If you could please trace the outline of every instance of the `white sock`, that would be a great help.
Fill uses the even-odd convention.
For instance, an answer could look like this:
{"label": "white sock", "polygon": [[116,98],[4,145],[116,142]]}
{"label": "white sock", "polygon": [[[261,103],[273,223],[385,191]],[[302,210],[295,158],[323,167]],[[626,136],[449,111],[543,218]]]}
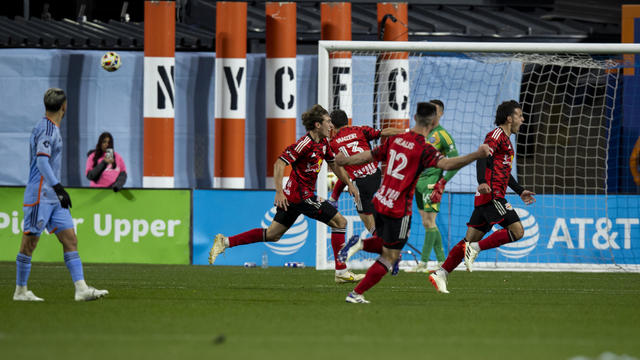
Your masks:
{"label": "white sock", "polygon": [[24,293],[28,290],[27,287],[28,286],[24,286],[16,285],[16,293]]}
{"label": "white sock", "polygon": [[448,271],[447,271],[441,267],[437,270],[436,271],[437,275],[441,275],[445,276],[445,279],[448,275]]}
{"label": "white sock", "polygon": [[224,241],[223,241],[225,248],[229,248],[229,239],[228,237],[224,237]]}
{"label": "white sock", "polygon": [[75,285],[76,292],[85,290],[89,287],[88,286],[85,281],[86,280],[79,280],[75,282],[74,283],[74,287]]}
{"label": "white sock", "polygon": [[348,270],[345,268],[346,269],[335,270],[335,275],[338,276],[344,275]]}
{"label": "white sock", "polygon": [[470,245],[474,250],[478,251],[482,250],[479,247],[478,243],[476,242],[471,243]]}

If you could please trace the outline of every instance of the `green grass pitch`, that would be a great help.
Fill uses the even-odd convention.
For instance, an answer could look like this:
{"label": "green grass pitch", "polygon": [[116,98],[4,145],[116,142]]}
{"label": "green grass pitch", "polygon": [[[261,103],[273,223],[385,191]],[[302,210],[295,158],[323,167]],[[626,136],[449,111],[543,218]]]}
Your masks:
{"label": "green grass pitch", "polygon": [[0,263],[0,352],[2,359],[307,359],[372,359],[406,357],[441,359],[569,359],[579,356],[595,358],[606,352],[640,358],[640,274],[602,273],[454,272],[449,279],[450,295],[437,294],[427,280],[426,275],[402,273],[395,277],[388,275],[365,295],[371,304],[345,304],[344,297],[355,286],[334,284],[333,272],[310,269],[179,266],[100,264],[85,264],[85,276],[90,284],[110,290],[108,297],[95,302],[75,303],[70,277],[63,263],[34,263],[29,286],[37,295],[46,299],[45,303],[19,303],[11,300],[15,284],[15,263]]}

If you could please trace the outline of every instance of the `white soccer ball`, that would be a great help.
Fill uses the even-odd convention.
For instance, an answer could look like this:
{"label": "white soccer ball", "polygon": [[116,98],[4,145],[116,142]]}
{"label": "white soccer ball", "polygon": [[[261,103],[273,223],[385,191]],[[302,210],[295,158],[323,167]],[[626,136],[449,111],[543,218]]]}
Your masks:
{"label": "white soccer ball", "polygon": [[121,63],[120,56],[115,52],[111,51],[104,54],[101,60],[101,64],[102,68],[109,72],[111,72],[115,71],[120,67]]}

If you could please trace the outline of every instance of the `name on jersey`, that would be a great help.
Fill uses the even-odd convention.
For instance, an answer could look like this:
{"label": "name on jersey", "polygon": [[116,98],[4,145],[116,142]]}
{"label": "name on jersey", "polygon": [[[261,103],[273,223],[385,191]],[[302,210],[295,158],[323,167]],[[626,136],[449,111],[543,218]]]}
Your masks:
{"label": "name on jersey", "polygon": [[357,134],[350,134],[336,139],[336,142],[339,143],[340,143],[355,139],[357,138]]}
{"label": "name on jersey", "polygon": [[411,150],[413,149],[415,144],[412,142],[405,141],[404,139],[400,138],[396,138],[394,141],[394,143],[407,149]]}

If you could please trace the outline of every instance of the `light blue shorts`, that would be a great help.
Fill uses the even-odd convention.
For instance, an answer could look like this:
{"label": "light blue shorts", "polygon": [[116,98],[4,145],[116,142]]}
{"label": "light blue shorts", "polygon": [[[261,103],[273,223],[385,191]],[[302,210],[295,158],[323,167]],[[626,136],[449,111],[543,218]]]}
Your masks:
{"label": "light blue shorts", "polygon": [[23,206],[24,216],[24,234],[39,236],[43,231],[46,228],[49,233],[56,233],[62,230],[74,227],[73,221],[69,209],[62,208],[60,203],[41,203],[30,206]]}

